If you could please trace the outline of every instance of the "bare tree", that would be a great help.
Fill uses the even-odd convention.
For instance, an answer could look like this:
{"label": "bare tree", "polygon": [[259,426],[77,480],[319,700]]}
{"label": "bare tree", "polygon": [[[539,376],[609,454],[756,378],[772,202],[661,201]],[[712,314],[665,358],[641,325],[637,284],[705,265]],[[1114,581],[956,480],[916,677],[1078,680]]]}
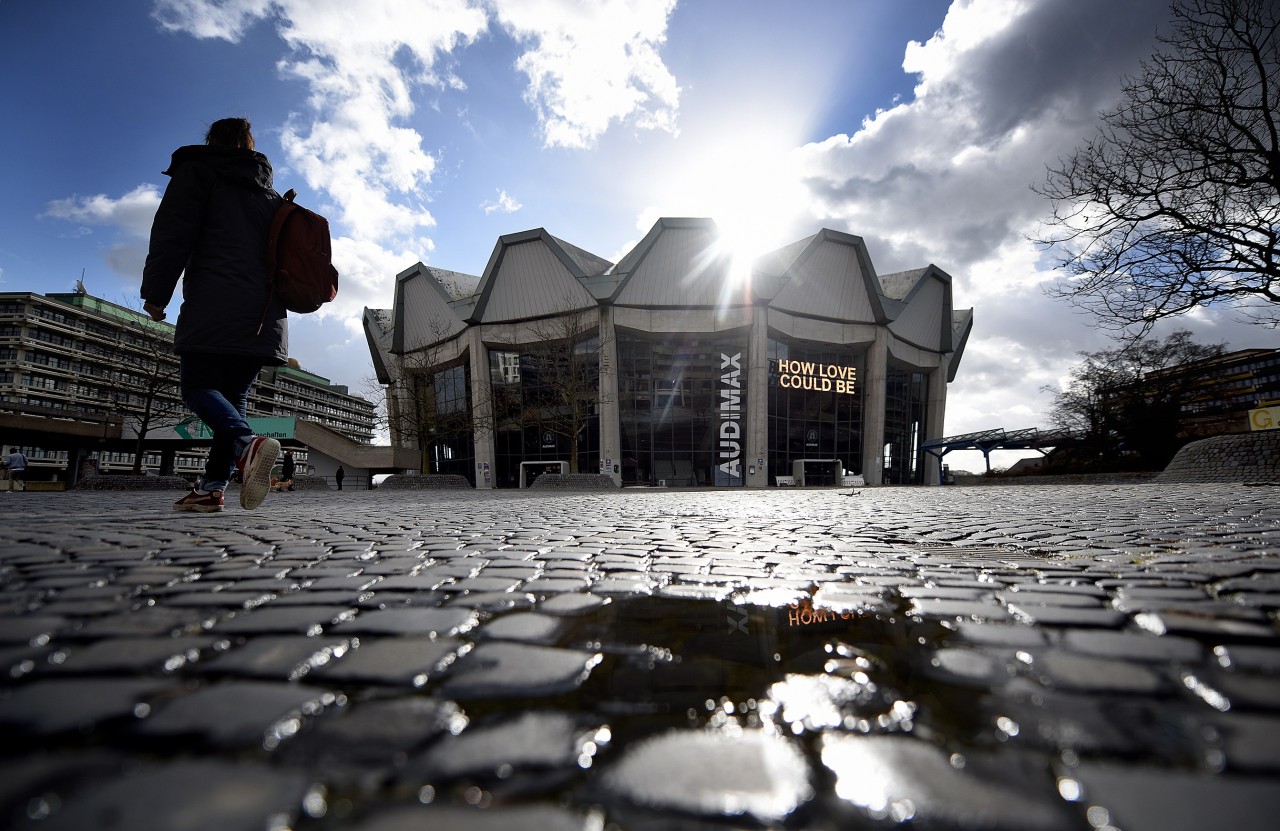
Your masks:
{"label": "bare tree", "polygon": [[1272,0],[1178,0],[1173,7],[1174,28],[1136,78],[1125,83],[1122,103],[1102,115],[1098,135],[1049,172],[1037,191],[1052,202],[1052,213],[1038,242],[1054,252],[1059,266],[1071,274],[1053,292],[1094,313],[1102,323],[1121,330],[1137,325],[1139,337],[1156,321],[1205,305],[1256,301],[1250,317],[1273,326],[1280,322],[1275,303],[1280,300],[1280,21],[1280,5]]}
{"label": "bare tree", "polygon": [[1179,330],[1162,339],[1141,339],[1117,349],[1080,353],[1081,363],[1072,369],[1070,383],[1064,390],[1047,389],[1056,396],[1048,417],[1054,427],[1080,437],[1073,448],[1078,459],[1118,467],[1125,456],[1147,469],[1163,468],[1181,445],[1181,406],[1189,394],[1203,379],[1203,373],[1177,370],[1222,355],[1223,344],[1205,345],[1193,342],[1191,332]]}
{"label": "bare tree", "polygon": [[142,473],[147,435],[154,429],[176,425],[189,413],[181,399],[179,363],[173,352],[173,325],[151,320],[150,316],[134,308],[116,307],[108,311],[130,324],[119,334],[119,346],[111,373],[113,389],[108,393],[123,420],[136,434],[132,473]]}
{"label": "bare tree", "polygon": [[[477,430],[480,418],[472,413],[465,355],[455,355],[446,321],[432,320],[429,324],[428,344],[399,356],[396,361],[391,382],[384,389],[384,402],[378,413],[379,425],[387,428],[393,444],[400,445],[412,444],[419,449],[422,459],[420,467],[424,472],[433,470],[432,460],[435,443]],[[367,384],[377,383],[373,378]]]}
{"label": "bare tree", "polygon": [[494,394],[489,405],[494,428],[532,427],[568,440],[571,472],[579,472],[579,448],[582,438],[598,415],[600,405],[608,402],[608,393],[600,389],[600,375],[608,370],[602,358],[607,341],[601,338],[597,309],[571,309],[567,298],[564,312],[523,324],[532,337],[530,343],[509,347],[520,354],[520,401],[513,398],[514,385],[493,384]]}

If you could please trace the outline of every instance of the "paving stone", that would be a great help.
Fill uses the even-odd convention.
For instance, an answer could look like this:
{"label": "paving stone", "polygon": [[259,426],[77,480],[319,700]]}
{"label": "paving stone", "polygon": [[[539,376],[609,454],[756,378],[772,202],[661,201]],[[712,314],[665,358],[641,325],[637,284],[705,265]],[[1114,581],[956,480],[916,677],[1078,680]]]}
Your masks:
{"label": "paving stone", "polygon": [[274,815],[287,819],[297,815],[309,784],[305,775],[236,761],[173,761],[164,765],[138,768],[60,798],[57,811],[39,822],[38,828],[60,831],[160,828],[187,831],[232,831],[264,828],[263,819]]}
{"label": "paving stone", "polygon": [[394,608],[362,612],[353,619],[336,626],[331,631],[335,634],[363,634],[408,635],[451,637],[466,633],[477,625],[478,617],[474,611],[462,608]]}
{"label": "paving stone", "polygon": [[1253,672],[1273,676],[1280,676],[1280,646],[1264,645],[1230,644],[1215,648],[1215,654],[1221,666],[1240,671]]}
{"label": "paving stone", "polygon": [[313,636],[329,630],[336,625],[353,620],[357,612],[356,608],[344,608],[337,606],[317,606],[309,605],[277,607],[271,604],[254,610],[238,614],[234,617],[217,623],[211,630],[217,635],[238,634],[276,634],[293,633]]}
{"label": "paving stone", "polygon": [[585,577],[560,577],[542,576],[530,580],[525,586],[526,590],[538,595],[551,594],[559,594],[586,590],[590,585],[590,580]]}
{"label": "paving stone", "polygon": [[627,750],[605,770],[602,784],[609,792],[642,806],[676,811],[697,816],[748,816],[762,823],[782,821],[813,796],[812,774],[804,757],[788,739],[756,731],[744,731],[733,734],[674,730],[645,740]]}
{"label": "paving stone", "polygon": [[442,590],[450,593],[459,592],[508,592],[513,591],[522,584],[524,580],[502,577],[492,578],[487,576],[467,578],[442,586]]}
{"label": "paving stone", "polygon": [[969,621],[963,621],[955,624],[958,637],[973,644],[1014,648],[1032,648],[1045,645],[1048,640],[1044,631],[1029,625],[1019,623],[1009,624],[998,624]]}
{"label": "paving stone", "polygon": [[209,593],[188,591],[164,598],[164,605],[172,607],[209,607],[232,610],[249,609],[271,600],[275,595],[271,592],[227,590]]}
{"label": "paving stone", "polygon": [[555,769],[589,767],[598,748],[597,740],[609,733],[598,730],[603,725],[587,723],[583,718],[560,712],[529,712],[518,716],[467,728],[458,734],[445,736],[409,763],[399,778],[411,786],[463,777],[477,777],[483,779],[504,779],[516,773],[537,769]]}
{"label": "paving stone", "polygon": [[1227,770],[1256,773],[1280,773],[1280,755],[1275,751],[1280,745],[1280,718],[1275,715],[1249,714],[1228,712],[1214,718],[1214,722],[1223,733],[1222,747],[1225,752]]}
{"label": "paving stone", "polygon": [[480,644],[456,665],[444,682],[441,693],[449,697],[464,699],[550,696],[572,691],[582,684],[602,658],[598,653],[548,647],[493,642]]}
{"label": "paving stone", "polygon": [[1048,606],[1064,608],[1099,608],[1104,600],[1091,594],[1084,594],[1064,592],[1032,591],[1018,591],[1003,591],[996,594],[997,598],[1011,607],[1015,606],[1033,609],[1037,607]]}
{"label": "paving stone", "polygon": [[225,674],[245,677],[284,680],[298,679],[340,657],[350,648],[350,640],[344,639],[291,635],[258,637],[198,665],[200,673]]}
{"label": "paving stone", "polygon": [[201,659],[214,653],[217,639],[211,636],[182,636],[165,638],[144,638],[138,637],[102,639],[88,644],[59,648],[43,671],[61,673],[98,673],[112,671],[151,672],[176,670],[187,664]]}
{"label": "paving stone", "polygon": [[455,703],[417,696],[355,702],[343,709],[318,718],[304,731],[281,746],[277,752],[284,759],[296,762],[323,764],[328,782],[349,781],[366,786],[370,774],[392,776],[404,770],[410,754],[438,738],[461,732],[468,725],[468,718]]}
{"label": "paving stone", "polygon": [[1066,752],[1082,755],[1108,755],[1131,757],[1149,751],[1149,744],[1131,732],[1123,730],[1112,717],[1113,706],[1106,696],[1092,694],[1080,694],[1027,686],[1022,679],[1015,679],[1002,692],[1001,696],[989,704],[989,724],[996,729],[1000,718],[1006,718],[1018,726],[1017,741],[1019,745],[1036,747],[1057,755]]}
{"label": "paving stone", "polygon": [[988,604],[994,597],[994,592],[991,586],[958,587],[941,585],[925,586],[901,585],[897,589],[900,596],[907,598],[923,598],[945,600],[980,601]]}
{"label": "paving stone", "polygon": [[1176,828],[1228,828],[1241,831],[1270,831],[1274,826],[1274,806],[1280,798],[1280,784],[1272,777],[1252,777],[1226,776],[1135,767],[1102,762],[1089,762],[1064,772],[1059,790],[1082,791],[1081,803],[1105,812],[1093,814],[1106,825],[1133,831],[1165,831]]}
{"label": "paving stone", "polygon": [[537,608],[547,614],[566,616],[576,616],[594,611],[607,603],[606,599],[587,594],[568,594],[554,596],[539,602]]}
{"label": "paving stone", "polygon": [[1022,831],[1080,829],[1079,820],[1062,805],[1047,774],[1043,781],[1011,782],[988,779],[951,764],[948,752],[913,737],[828,734],[821,739],[821,760],[835,777],[835,793],[863,811],[872,820],[912,821],[929,827],[1003,829]]}
{"label": "paving stone", "polygon": [[464,643],[456,639],[412,636],[393,638],[361,637],[358,648],[345,651],[339,659],[316,668],[313,676],[321,683],[337,683],[356,681],[378,684],[421,687],[446,671],[462,651]]}
{"label": "paving stone", "polygon": [[520,609],[531,609],[536,603],[536,599],[533,594],[525,592],[502,592],[483,592],[461,593],[455,594],[446,601],[447,605],[451,607],[460,607],[489,612],[503,612]]}
{"label": "paving stone", "polygon": [[265,741],[270,747],[296,733],[301,727],[304,716],[319,713],[327,700],[333,697],[321,688],[296,684],[249,681],[226,681],[203,686],[190,693],[158,705],[149,717],[138,724],[137,733],[156,737],[198,736],[218,746],[232,748],[261,747]]}
{"label": "paving stone", "polygon": [[88,620],[76,628],[73,633],[76,638],[87,638],[141,636],[158,636],[174,634],[192,634],[202,631],[202,623],[207,616],[199,610],[147,606],[138,609]]}
{"label": "paving stone", "polygon": [[1170,690],[1171,685],[1168,679],[1148,667],[1127,661],[1113,660],[1078,655],[1060,650],[1054,650],[1038,655],[1035,660],[1035,668],[1044,674],[1048,682],[1059,689],[1094,692],[1117,692],[1137,694],[1152,694]]}
{"label": "paving stone", "polygon": [[1233,710],[1253,710],[1276,711],[1280,700],[1280,678],[1264,676],[1251,676],[1238,673],[1224,673],[1211,679],[1211,685],[1225,695],[1231,704]]}
{"label": "paving stone", "polygon": [[1159,635],[1168,633],[1220,639],[1228,641],[1272,639],[1277,635],[1275,628],[1262,623],[1216,618],[1206,609],[1204,615],[1187,612],[1144,612],[1134,615],[1133,619],[1141,628]]}
{"label": "paving stone", "polygon": [[7,616],[0,619],[0,642],[9,644],[26,643],[36,644],[47,643],[50,637],[72,627],[67,618],[59,615],[36,614],[12,617]]}
{"label": "paving stone", "polygon": [[989,654],[975,650],[960,648],[944,648],[938,650],[930,660],[928,676],[942,682],[986,688],[1008,680],[1009,673],[1004,662]]}
{"label": "paving stone", "polygon": [[1128,617],[1124,612],[1107,608],[1083,608],[1070,606],[1026,604],[1019,602],[1009,604],[1009,611],[1020,620],[1030,624],[1046,626],[1119,628],[1127,622]]}
{"label": "paving stone", "polygon": [[478,633],[480,637],[495,640],[516,641],[547,645],[553,645],[566,628],[565,618],[534,612],[514,612],[503,616],[483,626]]}
{"label": "paving stone", "polygon": [[542,831],[590,831],[599,827],[599,816],[591,812],[569,810],[553,804],[538,804],[480,808],[439,805],[414,805],[380,811],[351,826],[351,831],[419,831],[424,828],[463,829],[470,831],[510,831],[514,829],[538,829]]}
{"label": "paving stone", "polygon": [[1121,632],[1078,629],[1063,632],[1061,642],[1063,647],[1071,651],[1083,654],[1109,658],[1156,662],[1194,662],[1203,660],[1207,651],[1197,640],[1169,635],[1155,637],[1146,633],[1125,631]]}
{"label": "paving stone", "polygon": [[14,729],[43,734],[86,729],[108,719],[134,718],[136,707],[171,685],[164,681],[141,679],[36,680],[0,694],[0,720]]}
{"label": "paving stone", "polygon": [[912,598],[910,613],[921,616],[932,618],[992,620],[1001,621],[1009,619],[1010,615],[1007,610],[993,602],[980,602],[956,600],[937,600],[926,598]]}

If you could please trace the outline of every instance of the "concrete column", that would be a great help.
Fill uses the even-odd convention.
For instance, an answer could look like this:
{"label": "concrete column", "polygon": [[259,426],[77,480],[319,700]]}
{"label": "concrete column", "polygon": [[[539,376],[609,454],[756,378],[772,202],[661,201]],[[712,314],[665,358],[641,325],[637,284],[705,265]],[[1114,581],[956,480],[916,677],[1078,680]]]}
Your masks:
{"label": "concrete column", "polygon": [[[476,468],[475,472],[476,489],[493,489],[496,476],[496,470],[493,435],[493,413],[490,371],[488,350],[482,339],[482,327],[477,325],[468,328],[465,335],[469,354],[470,380],[473,416],[478,415],[478,424],[473,422],[473,439]],[[484,477],[487,470],[490,477]]]}
{"label": "concrete column", "polygon": [[868,351],[864,394],[862,452],[862,473],[868,485],[879,485],[883,483],[883,450],[885,435],[885,414],[887,391],[888,339],[890,335],[885,327],[877,326],[875,339]]}
{"label": "concrete column", "polygon": [[[926,409],[926,420],[923,441],[944,437],[944,430],[947,388],[947,379],[949,372],[950,355],[941,355],[939,365],[929,375]],[[924,453],[924,483],[930,485],[941,484],[940,459],[931,453]]]}
{"label": "concrete column", "polygon": [[[749,337],[746,373],[747,392],[746,399],[746,428],[743,444],[743,464],[746,486],[750,488],[763,488],[768,486],[771,473],[768,469],[768,381],[769,373],[767,307],[755,306],[752,311],[752,324]],[[755,474],[750,473],[751,466],[755,466]],[[757,463],[764,459],[764,465]],[[776,471],[785,475],[786,471]]]}
{"label": "concrete column", "polygon": [[[602,471],[610,476],[617,485],[621,486],[622,479],[621,472],[622,466],[619,393],[618,386],[618,353],[613,308],[607,306],[600,309],[599,323],[600,353],[599,398],[598,405],[600,429],[600,460],[608,463]],[[616,464],[618,472],[613,472]]]}

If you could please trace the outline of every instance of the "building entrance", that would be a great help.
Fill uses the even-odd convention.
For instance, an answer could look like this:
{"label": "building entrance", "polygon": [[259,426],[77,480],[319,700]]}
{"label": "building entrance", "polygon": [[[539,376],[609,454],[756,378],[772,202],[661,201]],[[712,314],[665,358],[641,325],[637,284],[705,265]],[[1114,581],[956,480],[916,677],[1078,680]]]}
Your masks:
{"label": "building entrance", "polygon": [[746,419],[745,336],[741,333],[647,335],[618,329],[620,439],[623,462],[621,471],[624,485],[666,485],[670,487],[745,486],[743,443]]}

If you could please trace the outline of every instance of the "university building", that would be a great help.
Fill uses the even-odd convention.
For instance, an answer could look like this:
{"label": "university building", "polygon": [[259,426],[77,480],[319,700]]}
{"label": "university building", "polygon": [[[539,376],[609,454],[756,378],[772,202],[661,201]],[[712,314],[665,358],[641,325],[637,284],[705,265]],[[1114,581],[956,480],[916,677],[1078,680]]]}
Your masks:
{"label": "university building", "polygon": [[765,487],[840,483],[859,475],[869,484],[938,483],[937,461],[922,451],[924,441],[942,436],[948,382],[953,381],[972,323],[972,311],[953,309],[951,276],[936,266],[878,276],[861,237],[826,229],[762,257],[740,274],[710,219],[663,219],[616,264],[537,229],[500,237],[482,274],[473,277],[417,264],[398,275],[391,309],[365,309],[364,324],[377,376],[386,387],[393,443],[419,447],[422,472],[462,474],[477,487],[522,487],[542,472],[606,473],[622,486]]}
{"label": "university building", "polygon": [[[0,293],[0,449],[20,448],[30,458],[33,478],[46,478],[67,468],[70,459],[79,453],[91,459],[97,472],[127,471],[133,468],[139,413],[151,396],[166,415],[150,424],[143,469],[196,476],[203,470],[206,441],[184,441],[183,420],[195,418],[181,403],[177,379],[178,360],[172,353],[173,325],[155,322],[142,313],[81,292],[61,294]],[[251,418],[287,421],[304,418],[358,442],[367,443],[373,438],[376,405],[321,377],[291,364],[264,368],[252,389],[247,409]]]}

